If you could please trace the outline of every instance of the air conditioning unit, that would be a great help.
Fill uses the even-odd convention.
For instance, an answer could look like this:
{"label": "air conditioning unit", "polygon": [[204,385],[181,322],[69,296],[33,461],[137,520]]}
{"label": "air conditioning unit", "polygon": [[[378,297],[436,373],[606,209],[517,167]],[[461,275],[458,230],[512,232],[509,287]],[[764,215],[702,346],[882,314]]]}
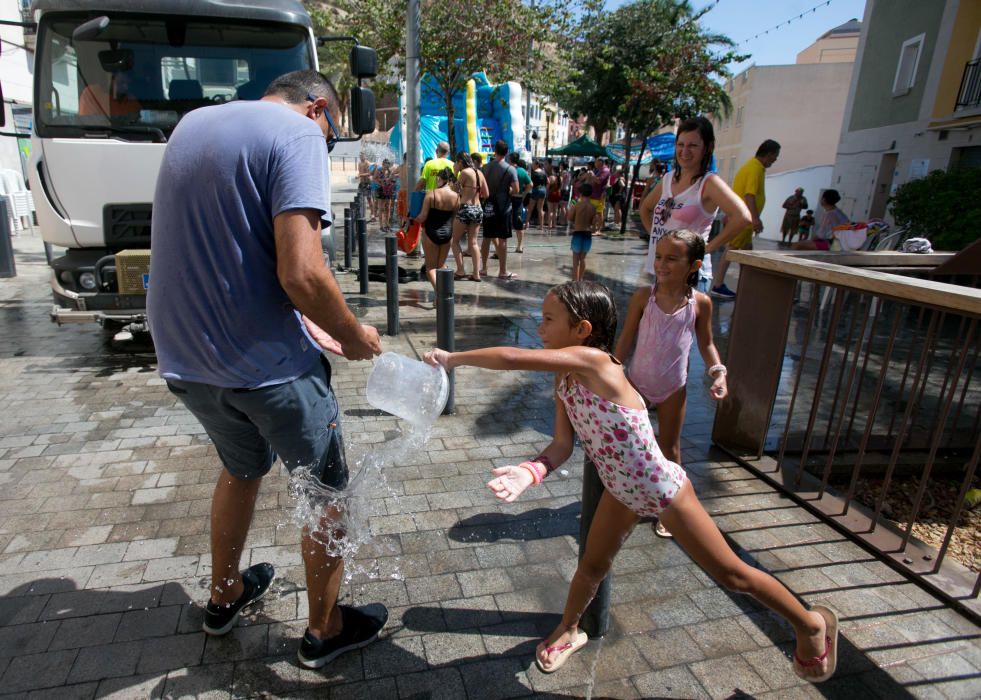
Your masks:
{"label": "air conditioning unit", "polygon": [[123,294],[146,294],[149,283],[150,250],[145,249],[128,249],[117,252],[115,256],[119,292]]}

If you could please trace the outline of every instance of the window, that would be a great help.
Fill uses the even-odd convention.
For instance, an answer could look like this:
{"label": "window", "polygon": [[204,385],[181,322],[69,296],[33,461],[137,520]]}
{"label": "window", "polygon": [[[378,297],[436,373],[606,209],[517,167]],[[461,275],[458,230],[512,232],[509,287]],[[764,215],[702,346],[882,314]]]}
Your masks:
{"label": "window", "polygon": [[918,65],[926,34],[921,34],[904,42],[900,50],[898,63],[892,91],[893,96],[900,96],[909,93],[915,83]]}
{"label": "window", "polygon": [[735,126],[738,127],[742,125],[743,121],[743,107],[741,106],[737,108],[735,120]]}

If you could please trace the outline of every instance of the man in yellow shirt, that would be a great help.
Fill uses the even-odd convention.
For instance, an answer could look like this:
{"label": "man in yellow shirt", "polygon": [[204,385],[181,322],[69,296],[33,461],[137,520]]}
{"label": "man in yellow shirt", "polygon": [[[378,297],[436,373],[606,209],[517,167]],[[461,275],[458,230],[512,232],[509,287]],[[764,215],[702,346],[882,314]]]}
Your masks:
{"label": "man in yellow shirt", "polygon": [[[765,202],[765,171],[777,161],[780,151],[780,144],[771,139],[766,139],[758,148],[756,154],[737,171],[733,181],[733,191],[744,200],[750,212],[752,224],[741,231],[729,242],[728,248],[735,250],[751,250],[753,237],[763,231],[763,225],[760,218]],[[710,294],[714,297],[724,299],[734,299],[736,294],[726,286],[724,281],[729,262],[723,257],[715,269],[713,283]]]}
{"label": "man in yellow shirt", "polygon": [[436,189],[436,180],[437,174],[442,172],[446,168],[454,169],[454,163],[447,158],[449,151],[449,143],[442,141],[437,144],[436,151],[436,157],[427,161],[422,170],[422,177],[425,181],[425,188],[427,192]]}

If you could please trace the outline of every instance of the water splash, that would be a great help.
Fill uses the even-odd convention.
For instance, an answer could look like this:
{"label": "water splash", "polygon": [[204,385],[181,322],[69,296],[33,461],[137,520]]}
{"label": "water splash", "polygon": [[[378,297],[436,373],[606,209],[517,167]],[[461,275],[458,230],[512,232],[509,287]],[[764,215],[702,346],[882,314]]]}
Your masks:
{"label": "water splash", "polygon": [[[323,485],[306,466],[294,469],[289,478],[288,490],[294,505],[290,513],[290,523],[309,532],[312,539],[323,545],[328,556],[343,558],[345,563],[344,582],[349,583],[356,578],[405,580],[397,561],[398,550],[392,543],[376,542],[370,526],[370,517],[375,514],[375,506],[380,502],[398,503],[401,494],[388,483],[385,472],[386,467],[403,463],[408,455],[419,452],[428,440],[432,427],[402,423],[405,429],[400,436],[356,460],[352,476],[346,489],[340,490]],[[364,561],[357,561],[357,554],[369,543],[373,543],[378,551],[375,558]],[[395,557],[396,565],[383,574],[380,569],[379,557]]]}
{"label": "water splash", "polygon": [[388,144],[376,142],[363,141],[361,152],[365,153],[369,162],[375,163],[380,165],[385,158],[395,163],[401,162],[401,158],[392,150]]}

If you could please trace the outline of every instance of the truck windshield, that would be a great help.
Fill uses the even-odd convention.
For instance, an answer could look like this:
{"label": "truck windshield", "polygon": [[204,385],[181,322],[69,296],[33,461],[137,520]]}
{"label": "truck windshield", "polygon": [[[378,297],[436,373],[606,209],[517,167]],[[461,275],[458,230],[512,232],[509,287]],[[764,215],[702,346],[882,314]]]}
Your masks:
{"label": "truck windshield", "polygon": [[112,15],[108,26],[92,36],[73,38],[73,32],[91,16],[58,14],[42,19],[37,40],[36,129],[41,137],[111,137],[132,140],[164,140],[183,115],[198,107],[238,99],[259,99],[272,79],[292,70],[313,68],[313,58],[307,28],[280,24],[154,15]]}

